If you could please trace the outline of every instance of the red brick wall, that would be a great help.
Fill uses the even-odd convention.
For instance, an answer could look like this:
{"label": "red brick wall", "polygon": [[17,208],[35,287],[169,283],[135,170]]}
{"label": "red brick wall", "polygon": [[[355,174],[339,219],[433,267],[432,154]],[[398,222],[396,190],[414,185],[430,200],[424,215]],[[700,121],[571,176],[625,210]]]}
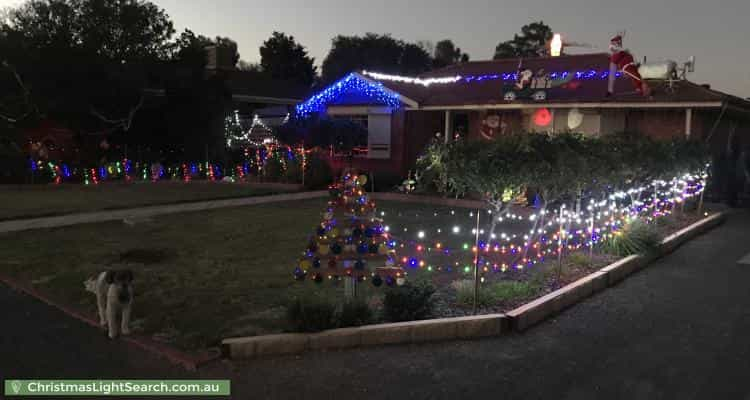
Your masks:
{"label": "red brick wall", "polygon": [[374,171],[386,174],[405,176],[405,173],[402,173],[405,148],[405,138],[404,131],[405,111],[401,110],[393,111],[391,122],[391,136],[390,159],[384,159],[354,158],[350,160],[344,157],[330,159],[327,161],[337,176],[344,168],[352,167],[362,171]]}
{"label": "red brick wall", "polygon": [[412,112],[406,112],[403,135],[400,135],[405,139],[403,156],[401,159],[401,170],[404,175],[413,168],[418,157],[422,153],[429,142],[434,138],[436,133],[444,133],[444,112],[440,111],[414,111]]}
{"label": "red brick wall", "polygon": [[[685,110],[633,110],[628,112],[626,119],[626,130],[630,132],[635,132],[647,135],[657,139],[685,138]],[[697,133],[694,125],[693,134]]]}

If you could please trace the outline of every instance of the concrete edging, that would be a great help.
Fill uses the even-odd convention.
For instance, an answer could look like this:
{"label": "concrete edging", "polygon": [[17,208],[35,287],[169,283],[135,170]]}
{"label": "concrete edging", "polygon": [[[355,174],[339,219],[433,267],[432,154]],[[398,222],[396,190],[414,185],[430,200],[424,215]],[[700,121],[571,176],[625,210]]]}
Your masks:
{"label": "concrete edging", "polygon": [[318,333],[307,334],[303,333],[270,335],[227,339],[222,341],[222,355],[232,359],[252,358],[276,355],[298,354],[306,351],[335,350],[364,346],[421,343],[435,341],[499,336],[507,332],[509,327],[506,315],[502,314],[485,315],[372,325],[350,328],[335,329]]}
{"label": "concrete edging", "polygon": [[624,258],[570,284],[507,313],[512,329],[518,332],[522,332],[534,325],[558,313],[568,307],[592,295],[616,284],[623,280],[628,276],[644,268],[652,262],[671,253],[687,241],[721,224],[726,217],[726,213],[722,212],[703,219],[665,238],[659,246],[656,254],[642,255],[634,255]]}

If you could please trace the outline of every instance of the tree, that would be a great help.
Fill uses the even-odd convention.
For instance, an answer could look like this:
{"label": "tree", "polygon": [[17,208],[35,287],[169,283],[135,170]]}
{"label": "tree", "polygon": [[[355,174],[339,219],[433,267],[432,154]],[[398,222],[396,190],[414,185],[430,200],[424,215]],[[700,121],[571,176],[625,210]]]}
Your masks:
{"label": "tree", "polygon": [[295,41],[294,37],[280,32],[275,31],[269,39],[265,41],[260,48],[261,60],[260,65],[263,71],[273,78],[285,80],[293,80],[306,85],[311,85],[315,78],[317,72],[314,63],[314,58],[309,57],[306,48]]}
{"label": "tree", "polygon": [[242,71],[259,73],[263,71],[261,66],[260,63],[256,63],[250,62],[244,60],[240,60],[237,66],[238,70]]}
{"label": "tree", "polygon": [[552,29],[541,21],[526,25],[521,28],[521,34],[516,34],[512,40],[499,43],[495,50],[494,59],[525,57],[537,57],[543,54],[545,50],[547,42],[552,39],[553,35]]}
{"label": "tree", "polygon": [[452,41],[448,39],[437,42],[435,46],[433,62],[433,66],[436,68],[440,68],[462,62],[468,62],[469,58],[468,54],[462,52],[460,48],[456,47]]}
{"label": "tree", "polygon": [[400,72],[407,75],[416,75],[430,69],[432,61],[428,53],[427,53],[419,46],[415,44],[408,43],[404,44],[399,63],[401,67]]}
{"label": "tree", "polygon": [[238,51],[238,44],[233,40],[227,37],[217,36],[214,41],[214,45],[221,49],[226,49],[227,52],[232,55],[230,61],[232,67],[236,67],[240,60],[240,55]]}
{"label": "tree", "polygon": [[143,104],[143,91],[149,79],[149,71],[152,66],[169,58],[175,45],[170,39],[174,32],[173,24],[163,9],[150,2],[138,0],[39,0],[28,2],[10,11],[0,26],[6,44],[0,57],[0,61],[14,69],[31,90],[34,103],[40,114],[49,116],[76,130],[101,129],[129,131],[136,114]]}
{"label": "tree", "polygon": [[[239,55],[236,51],[236,43],[231,39],[219,37],[213,39],[185,30],[177,40],[177,48],[169,70],[169,75],[163,80],[166,89],[167,103],[160,112],[163,116],[165,134],[159,146],[163,148],[171,148],[177,145],[182,146],[182,155],[188,159],[199,160],[211,159],[220,160],[225,157],[224,123],[226,114],[231,110],[230,105],[231,97],[225,82],[226,74],[220,71],[216,73],[206,74],[205,68],[207,61],[206,47],[211,46],[223,47],[233,55],[230,62],[239,61]],[[146,136],[141,142],[153,143],[154,139]]]}
{"label": "tree", "polygon": [[420,46],[416,44],[409,44],[393,38],[389,35],[383,35],[368,33],[363,36],[336,36],[332,41],[332,48],[322,64],[322,80],[327,83],[337,80],[351,72],[365,69],[394,74],[417,74],[429,70],[431,62],[430,55]]}
{"label": "tree", "polygon": [[218,36],[212,39],[202,35],[197,35],[189,29],[186,29],[175,42],[176,49],[174,59],[183,62],[189,62],[203,69],[207,61],[207,55],[206,51],[207,47],[214,46],[231,55],[230,63],[234,68],[241,62],[237,44],[234,40],[227,37]]}

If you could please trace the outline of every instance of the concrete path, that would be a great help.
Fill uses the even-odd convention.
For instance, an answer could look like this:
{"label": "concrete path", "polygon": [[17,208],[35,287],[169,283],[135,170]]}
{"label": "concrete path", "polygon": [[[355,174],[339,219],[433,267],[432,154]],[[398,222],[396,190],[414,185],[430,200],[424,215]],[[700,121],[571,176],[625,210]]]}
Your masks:
{"label": "concrete path", "polygon": [[128,209],[114,210],[72,214],[60,216],[13,220],[0,222],[0,233],[47,228],[51,228],[90,223],[129,219],[142,219],[159,215],[216,209],[223,208],[262,204],[319,198],[327,196],[328,191],[314,191],[297,193],[218,200],[204,201],[167,205],[151,206]]}
{"label": "concrete path", "polygon": [[750,266],[736,262],[750,251],[750,212],[731,215],[725,225],[690,242],[670,256],[524,334],[485,340],[374,348],[233,363],[220,361],[195,374],[183,372],[120,342],[109,342],[103,335],[72,320],[42,304],[0,286],[3,333],[0,337],[0,377],[29,377],[213,377],[222,376],[232,379],[234,398],[245,399],[415,398],[420,399],[750,399]]}

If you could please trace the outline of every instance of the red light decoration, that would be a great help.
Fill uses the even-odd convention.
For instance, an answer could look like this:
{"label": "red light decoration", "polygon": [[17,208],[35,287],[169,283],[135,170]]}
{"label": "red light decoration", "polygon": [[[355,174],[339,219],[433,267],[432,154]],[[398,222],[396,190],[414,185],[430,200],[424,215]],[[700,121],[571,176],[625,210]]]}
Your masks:
{"label": "red light decoration", "polygon": [[534,124],[541,127],[545,127],[550,125],[552,121],[552,115],[549,109],[545,108],[540,108],[534,112],[533,118]]}

